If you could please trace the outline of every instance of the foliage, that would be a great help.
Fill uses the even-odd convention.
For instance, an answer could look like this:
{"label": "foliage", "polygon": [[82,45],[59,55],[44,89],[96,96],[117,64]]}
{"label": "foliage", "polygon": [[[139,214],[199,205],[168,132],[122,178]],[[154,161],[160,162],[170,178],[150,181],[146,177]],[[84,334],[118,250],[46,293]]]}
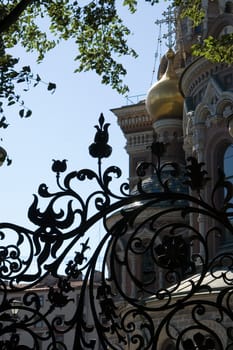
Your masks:
{"label": "foliage", "polygon": [[[40,82],[44,83],[39,75],[32,72],[30,66],[20,67],[20,59],[13,57],[8,52],[17,45],[21,45],[28,52],[37,52],[38,56],[37,61],[41,63],[47,52],[59,44],[61,40],[73,40],[77,45],[78,54],[75,58],[79,63],[76,72],[93,70],[102,77],[102,83],[109,84],[121,93],[125,93],[127,88],[123,83],[123,77],[127,72],[121,63],[117,62],[116,57],[123,55],[130,55],[136,58],[136,53],[128,47],[126,38],[131,33],[123,24],[117,13],[114,0],[102,1],[90,1],[81,6],[78,1],[60,0],[0,0],[0,128],[6,129],[9,124],[5,115],[5,108],[17,104],[19,105],[19,116],[24,119],[31,116],[32,112],[25,104],[19,91],[26,92],[31,87],[36,87]],[[123,3],[128,6],[131,12],[135,11],[136,1],[127,0]],[[52,82],[46,83],[48,91],[53,93],[57,86]],[[9,165],[11,161],[7,158]]]}
{"label": "foliage", "polygon": [[192,21],[194,26],[198,26],[204,18],[205,17],[205,13],[203,8],[202,7],[201,0],[185,0],[187,1],[179,0],[174,0],[174,6],[179,6],[181,10],[181,15],[180,13],[181,18],[189,17]]}
{"label": "foliage", "polygon": [[203,56],[207,59],[211,61],[224,62],[229,64],[233,64],[233,34],[226,34],[228,35],[224,35],[217,39],[210,36],[207,38],[201,43],[194,45],[193,46],[193,55],[199,56]]}
{"label": "foliage", "polygon": [[[126,71],[121,63],[117,62],[116,57],[123,55],[127,55],[136,56],[135,51],[129,48],[127,44],[127,37],[130,33],[129,29],[125,27],[116,10],[115,0],[105,0],[91,1],[81,6],[78,1],[62,0],[42,0],[38,1],[26,1],[30,4],[21,12],[16,21],[12,22],[8,29],[2,33],[2,38],[6,48],[11,48],[20,43],[28,52],[34,51],[38,51],[38,63],[42,60],[47,52],[59,44],[61,40],[73,39],[77,45],[78,54],[75,59],[79,61],[78,72],[83,71],[93,70],[102,77],[102,82],[111,86],[121,93],[127,92],[127,88],[123,83],[122,77],[126,74]],[[16,5],[18,1],[14,0],[10,1],[4,1],[4,10],[8,15]],[[136,2],[131,0],[123,1],[129,8],[132,13],[135,9]],[[1,31],[1,22],[0,24],[0,33]]]}
{"label": "foliage", "polygon": [[[41,62],[47,53],[63,40],[72,39],[77,45],[77,55],[74,60],[78,61],[76,72],[94,70],[102,79],[102,83],[109,84],[120,93],[125,93],[128,89],[122,81],[127,71],[119,61],[119,56],[126,55],[137,56],[135,51],[129,48],[127,44],[127,38],[130,33],[129,29],[124,25],[116,10],[115,0],[102,0],[81,2],[66,0],[1,0],[0,5],[0,65],[1,69],[0,84],[0,98],[6,102],[1,102],[0,117],[3,123],[0,122],[0,127],[7,127],[4,111],[4,107],[19,103],[20,107],[19,113],[20,117],[29,117],[32,112],[26,107],[21,97],[16,91],[17,84],[23,85],[23,91],[27,91],[30,86],[36,87],[43,80],[37,75],[32,73],[29,66],[19,68],[19,59],[8,54],[8,50],[19,44],[28,52],[37,52],[37,61]],[[126,0],[122,2],[133,13],[136,9],[137,0]],[[53,92],[56,87],[54,83],[48,83],[47,89]]]}
{"label": "foliage", "polygon": [[[18,103],[21,107],[19,114],[21,118],[27,118],[31,116],[32,112],[31,110],[24,106],[24,102],[21,98],[19,94],[17,94],[15,88],[15,84],[25,84],[23,89],[25,92],[28,91],[32,83],[35,88],[41,81],[40,75],[34,75],[31,71],[30,66],[23,66],[19,71],[14,67],[18,64],[19,60],[14,58],[11,55],[5,54],[0,57],[1,77],[0,90],[0,98],[6,101],[7,107]],[[3,102],[0,103],[1,107],[0,111],[1,121],[5,121]],[[48,90],[52,92],[55,90],[56,86],[53,82],[46,85]],[[0,123],[0,127],[6,128],[9,125],[5,123]]]}

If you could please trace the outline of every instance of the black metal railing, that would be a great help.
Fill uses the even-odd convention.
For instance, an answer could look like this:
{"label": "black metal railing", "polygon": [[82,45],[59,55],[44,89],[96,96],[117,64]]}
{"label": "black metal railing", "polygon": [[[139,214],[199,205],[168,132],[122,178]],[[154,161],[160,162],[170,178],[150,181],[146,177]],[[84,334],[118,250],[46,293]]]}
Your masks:
{"label": "black metal railing", "polygon": [[[112,150],[108,142],[108,125],[101,114],[94,141],[89,148],[90,155],[98,159],[98,170],[83,169],[66,174],[66,161],[53,161],[52,170],[56,175],[57,191],[50,191],[46,184],[41,184],[28,211],[28,217],[35,226],[34,231],[11,223],[0,223],[0,343],[2,349],[47,349],[52,350],[65,349],[155,349],[159,350],[178,349],[188,350],[200,349],[233,349],[233,304],[233,251],[223,251],[218,247],[227,230],[228,236],[233,234],[232,219],[232,184],[224,178],[224,174],[219,171],[219,181],[214,185],[209,201],[204,200],[201,195],[210,179],[195,158],[189,158],[184,172],[177,163],[163,163],[164,144],[155,142],[150,146],[157,164],[141,163],[137,169],[138,179],[137,190],[130,194],[127,182],[122,184],[117,194],[110,189],[114,178],[120,178],[121,170],[114,165],[103,170],[102,159],[110,156]],[[97,223],[101,223],[102,236],[92,254],[88,255],[90,235],[94,234],[91,230]],[[77,185],[84,181],[96,183],[96,189],[84,198],[79,193]],[[152,186],[144,185],[148,169],[151,181],[157,182],[159,191],[151,191]],[[224,200],[219,204],[219,190],[225,195]],[[101,270],[97,273],[100,255],[102,257]],[[39,201],[43,200],[43,206],[40,210]],[[16,313],[15,300],[19,300]],[[151,178],[151,166],[154,174]]]}

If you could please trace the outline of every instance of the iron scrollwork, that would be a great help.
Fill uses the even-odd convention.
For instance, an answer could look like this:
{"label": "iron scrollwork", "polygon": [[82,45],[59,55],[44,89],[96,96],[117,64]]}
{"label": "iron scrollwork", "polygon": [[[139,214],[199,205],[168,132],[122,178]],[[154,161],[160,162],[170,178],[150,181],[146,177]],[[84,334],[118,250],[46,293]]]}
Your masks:
{"label": "iron scrollwork", "polygon": [[[0,223],[0,343],[2,349],[12,349],[27,350],[45,348],[49,350],[63,350],[74,349],[106,349],[162,349],[167,340],[174,349],[229,349],[233,348],[232,308],[233,290],[233,251],[221,251],[220,246],[226,231],[232,235],[232,184],[225,180],[224,174],[220,172],[218,181],[214,187],[209,201],[205,201],[200,194],[210,180],[201,164],[194,158],[190,158],[185,169],[172,162],[164,164],[162,156],[166,150],[163,144],[154,141],[151,150],[156,160],[156,164],[142,162],[137,169],[139,181],[136,189],[130,192],[128,183],[121,184],[118,194],[111,189],[113,178],[121,178],[121,170],[114,165],[103,170],[102,161],[111,155],[112,149],[109,144],[108,125],[101,114],[94,141],[89,148],[90,155],[98,160],[98,171],[84,169],[67,173],[67,161],[53,160],[52,170],[56,175],[57,191],[50,191],[46,184],[41,184],[28,211],[28,217],[36,229],[32,230],[9,223]],[[102,236],[92,254],[88,254],[90,247],[91,230],[97,223],[101,223]],[[97,189],[84,197],[76,187],[84,181],[95,184]],[[46,303],[42,302],[38,287],[50,279],[54,282],[48,287],[44,286],[46,293]],[[220,207],[216,200],[216,194],[221,189],[225,196]],[[17,295],[21,298],[17,308],[17,318],[14,314]],[[101,271],[97,274],[100,254],[103,256]],[[146,174],[149,168],[153,169],[153,177]],[[65,334],[69,335],[69,346],[64,339]],[[220,247],[213,254],[212,245]],[[46,204],[39,208],[40,199]],[[197,223],[204,219],[203,227]]]}

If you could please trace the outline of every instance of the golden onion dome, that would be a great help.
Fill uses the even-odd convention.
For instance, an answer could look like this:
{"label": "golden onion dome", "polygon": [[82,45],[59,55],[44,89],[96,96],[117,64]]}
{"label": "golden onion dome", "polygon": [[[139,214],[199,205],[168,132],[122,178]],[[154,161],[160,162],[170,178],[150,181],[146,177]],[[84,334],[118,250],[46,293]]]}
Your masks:
{"label": "golden onion dome", "polygon": [[166,55],[168,62],[166,71],[160,80],[153,85],[150,89],[147,95],[146,102],[146,106],[147,110],[151,117],[154,122],[163,118],[170,118],[181,119],[183,112],[183,98],[179,90],[178,85],[178,78],[174,69],[173,63],[175,55],[172,49],[169,49]]}

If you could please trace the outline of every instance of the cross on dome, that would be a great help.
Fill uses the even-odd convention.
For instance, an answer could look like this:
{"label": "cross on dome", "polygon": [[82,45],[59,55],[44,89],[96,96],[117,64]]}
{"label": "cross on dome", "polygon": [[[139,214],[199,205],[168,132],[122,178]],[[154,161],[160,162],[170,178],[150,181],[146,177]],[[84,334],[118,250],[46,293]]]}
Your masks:
{"label": "cross on dome", "polygon": [[173,36],[175,37],[175,25],[176,21],[175,10],[172,6],[169,5],[166,12],[165,10],[162,14],[164,17],[164,19],[160,20],[156,20],[155,23],[156,25],[167,24],[167,33],[163,35],[163,38],[168,39],[166,44],[169,49],[170,49],[174,46],[175,40],[175,38],[173,40]]}

